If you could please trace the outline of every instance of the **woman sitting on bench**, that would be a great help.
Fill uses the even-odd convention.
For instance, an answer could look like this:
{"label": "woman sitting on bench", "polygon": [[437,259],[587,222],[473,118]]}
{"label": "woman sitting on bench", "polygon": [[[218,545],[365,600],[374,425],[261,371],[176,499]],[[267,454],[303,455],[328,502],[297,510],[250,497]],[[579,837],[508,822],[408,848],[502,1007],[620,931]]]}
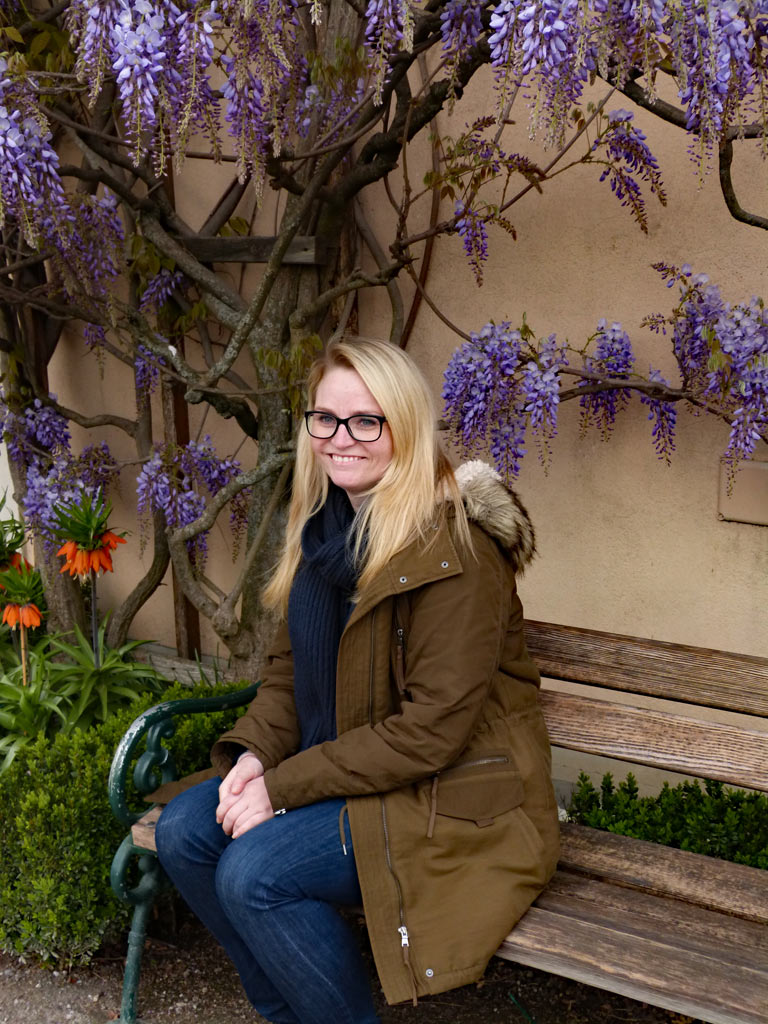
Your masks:
{"label": "woman sitting on bench", "polygon": [[308,407],[298,438],[292,497],[283,553],[264,599],[284,619],[251,707],[212,749],[217,776],[175,797],[159,819],[156,842],[161,863],[188,903],[233,959],[251,1004],[273,1024],[370,1024],[378,1020],[363,959],[353,931],[336,908],[363,904],[380,983],[389,1003],[437,992],[478,980],[494,951],[554,873],[558,848],[558,823],[551,783],[548,739],[537,701],[539,674],[526,652],[515,577],[533,554],[533,533],[526,512],[494,472],[481,463],[470,463],[454,475],[437,443],[434,408],[425,382],[406,354],[388,343],[358,339],[332,344],[312,368],[308,382]]}

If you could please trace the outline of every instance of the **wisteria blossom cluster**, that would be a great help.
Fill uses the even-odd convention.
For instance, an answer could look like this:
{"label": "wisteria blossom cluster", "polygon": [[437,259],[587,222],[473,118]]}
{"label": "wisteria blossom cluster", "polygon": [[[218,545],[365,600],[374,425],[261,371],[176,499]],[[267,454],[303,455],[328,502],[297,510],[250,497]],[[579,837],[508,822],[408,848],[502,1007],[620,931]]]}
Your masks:
{"label": "wisteria blossom cluster", "polygon": [[[149,516],[158,513],[163,515],[166,526],[173,529],[190,524],[200,517],[206,509],[205,491],[212,497],[241,473],[241,467],[237,459],[221,458],[216,454],[210,437],[206,436],[201,442],[191,441],[182,446],[169,444],[156,445],[152,456],[142,469],[137,480],[138,512],[145,525]],[[235,541],[234,556],[247,524],[248,488],[238,492],[230,501],[230,523]],[[207,553],[207,531],[197,535],[187,545],[191,561],[199,571],[203,569]]]}
{"label": "wisteria blossom cluster", "polygon": [[202,4],[183,10],[170,0],[108,0],[99,4],[81,0],[70,5],[68,15],[70,29],[77,43],[77,74],[89,84],[91,101],[97,97],[107,76],[114,77],[122,106],[123,120],[135,159],[151,145],[162,168],[165,140],[186,141],[190,127],[210,128],[215,115],[217,100],[208,80],[214,55],[213,23],[216,18],[216,3]]}
{"label": "wisteria blossom cluster", "polygon": [[60,175],[60,165],[46,117],[40,112],[34,79],[10,71],[7,59],[0,57],[0,228],[7,222],[15,223],[27,244],[50,252],[53,271],[52,286],[70,297],[85,291],[93,298],[105,298],[108,283],[117,275],[122,257],[123,234],[114,199],[110,194],[99,196],[65,192]]}
{"label": "wisteria blossom cluster", "polygon": [[466,453],[489,452],[499,472],[509,479],[518,475],[529,433],[536,439],[540,459],[546,464],[550,454],[550,440],[556,433],[564,368],[579,384],[566,395],[580,399],[583,429],[595,426],[606,440],[613,430],[617,414],[628,405],[633,390],[638,391],[652,425],[652,440],[658,456],[668,462],[674,447],[678,399],[716,412],[731,424],[725,457],[733,473],[739,461],[750,458],[759,440],[768,441],[768,315],[761,300],[754,298],[745,304],[730,305],[704,275],[694,275],[690,267],[677,268],[660,264],[656,266],[670,286],[679,285],[681,300],[670,316],[650,316],[643,324],[669,335],[680,372],[680,383],[673,388],[657,368],[650,367],[645,375],[638,373],[631,340],[620,323],[601,320],[584,351],[557,342],[554,334],[537,342],[527,325],[519,332],[508,323],[488,324],[455,352],[445,372],[443,392],[445,416],[456,444]]}
{"label": "wisteria blossom cluster", "polygon": [[615,109],[608,113],[606,129],[599,134],[592,147],[592,157],[594,161],[607,163],[599,181],[609,180],[611,189],[623,206],[627,206],[644,233],[648,231],[645,201],[640,182],[644,182],[662,204],[666,204],[666,196],[657,159],[648,146],[645,134],[633,124],[634,115],[627,110]]}
{"label": "wisteria blossom cluster", "polygon": [[0,402],[0,433],[12,460],[26,468],[26,489],[22,501],[22,508],[26,524],[51,548],[55,545],[56,508],[63,503],[77,503],[84,492],[93,495],[105,489],[116,478],[117,468],[106,443],[87,446],[76,456],[72,451],[67,420],[51,405],[36,399],[21,412],[14,412],[2,398]]}
{"label": "wisteria blossom cluster", "polygon": [[[583,360],[584,369],[590,374],[586,381],[605,379],[614,381],[629,380],[635,363],[635,358],[630,339],[620,323],[614,321],[609,327],[605,319],[600,319],[594,339],[594,355],[586,355]],[[580,398],[583,430],[591,425],[596,426],[605,440],[609,437],[613,429],[617,413],[629,403],[629,392],[622,388],[591,393]]]}
{"label": "wisteria blossom cluster", "polygon": [[658,263],[656,267],[670,287],[679,286],[680,302],[671,316],[664,319],[653,317],[648,324],[657,330],[665,330],[672,334],[673,348],[684,387],[696,389],[709,402],[724,409],[730,418],[731,429],[725,457],[731,467],[751,456],[758,441],[768,437],[768,314],[761,299],[753,297],[746,303],[733,305],[723,298],[718,287],[710,283],[706,274],[694,274],[689,264],[679,268]]}
{"label": "wisteria blossom cluster", "polygon": [[51,135],[46,120],[37,108],[34,83],[9,73],[7,60],[0,56],[0,228],[7,219],[12,219],[18,224],[25,239],[31,246],[38,243],[42,226],[47,223],[50,234],[53,219],[59,220],[64,203],[64,193],[59,174],[59,159],[51,143]]}

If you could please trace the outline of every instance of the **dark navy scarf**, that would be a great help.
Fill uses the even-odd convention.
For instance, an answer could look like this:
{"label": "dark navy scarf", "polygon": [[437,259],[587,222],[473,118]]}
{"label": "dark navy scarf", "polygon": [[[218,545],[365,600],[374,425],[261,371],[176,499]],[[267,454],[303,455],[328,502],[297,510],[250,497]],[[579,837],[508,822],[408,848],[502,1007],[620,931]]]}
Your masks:
{"label": "dark navy scarf", "polygon": [[302,559],[291,588],[288,610],[288,625],[293,651],[295,701],[303,749],[336,737],[335,703],[337,658],[340,639],[350,614],[357,578],[351,550],[350,528],[354,518],[354,512],[345,491],[330,483],[326,504],[306,522],[302,535]]}

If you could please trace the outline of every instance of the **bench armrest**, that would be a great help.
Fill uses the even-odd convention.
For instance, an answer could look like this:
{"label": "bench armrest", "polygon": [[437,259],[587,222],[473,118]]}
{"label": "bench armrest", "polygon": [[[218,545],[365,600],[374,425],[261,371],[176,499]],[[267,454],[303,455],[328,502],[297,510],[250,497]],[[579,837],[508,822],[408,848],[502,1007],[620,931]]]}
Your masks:
{"label": "bench armrest", "polygon": [[135,812],[129,808],[126,794],[128,772],[137,746],[146,734],[146,750],[138,757],[133,772],[133,782],[140,796],[146,796],[161,784],[176,780],[176,770],[172,755],[162,744],[162,740],[171,738],[175,732],[175,717],[182,715],[218,711],[245,705],[253,699],[260,684],[256,682],[245,688],[227,694],[200,698],[185,698],[164,702],[154,706],[136,718],[122,738],[114,754],[109,776],[108,789],[110,805],[115,816],[121,823],[130,828],[146,811],[147,807]]}

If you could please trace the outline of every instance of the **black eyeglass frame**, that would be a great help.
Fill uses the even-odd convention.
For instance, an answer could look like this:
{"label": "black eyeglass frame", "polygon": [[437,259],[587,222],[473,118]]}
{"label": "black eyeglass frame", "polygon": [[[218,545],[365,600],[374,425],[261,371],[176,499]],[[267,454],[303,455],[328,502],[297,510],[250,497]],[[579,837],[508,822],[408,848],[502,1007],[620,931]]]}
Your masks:
{"label": "black eyeglass frame", "polygon": [[[381,438],[383,426],[387,421],[385,416],[369,413],[359,413],[346,418],[340,418],[329,412],[321,410],[307,410],[304,414],[305,425],[309,435],[318,439],[328,440],[335,436],[340,426],[344,426],[352,439],[361,443],[373,443]],[[364,418],[376,420],[379,424],[379,434],[374,438],[365,439],[356,437],[349,426],[350,420]],[[320,436],[313,434],[310,429],[310,417],[316,415],[330,416],[336,421],[336,425],[332,433]]]}

